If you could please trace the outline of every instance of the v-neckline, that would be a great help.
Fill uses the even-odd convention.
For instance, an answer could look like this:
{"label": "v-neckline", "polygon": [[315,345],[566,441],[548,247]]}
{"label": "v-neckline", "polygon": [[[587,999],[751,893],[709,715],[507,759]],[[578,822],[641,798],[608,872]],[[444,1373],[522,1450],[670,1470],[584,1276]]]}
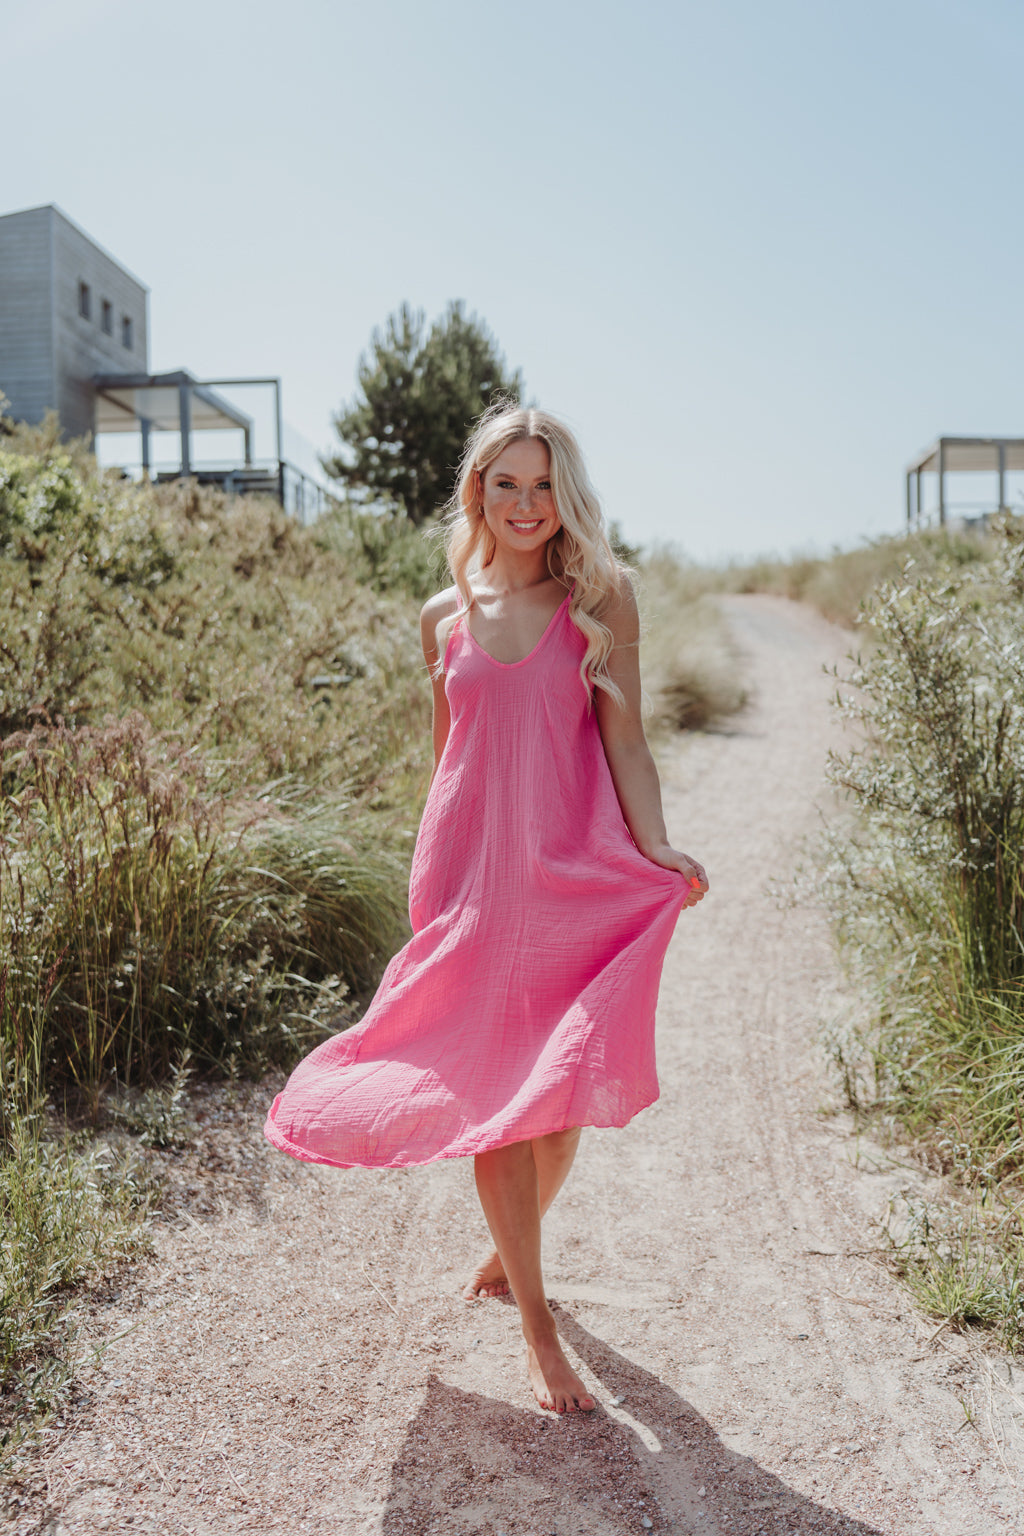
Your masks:
{"label": "v-neckline", "polygon": [[512,662],[502,662],[490,654],[477,640],[470,629],[468,619],[468,609],[461,610],[460,617],[466,634],[471,644],[493,665],[508,669],[522,666],[531,660],[541,648],[551,632],[556,622],[572,595],[570,590],[566,594],[552,615],[539,639],[526,656]]}

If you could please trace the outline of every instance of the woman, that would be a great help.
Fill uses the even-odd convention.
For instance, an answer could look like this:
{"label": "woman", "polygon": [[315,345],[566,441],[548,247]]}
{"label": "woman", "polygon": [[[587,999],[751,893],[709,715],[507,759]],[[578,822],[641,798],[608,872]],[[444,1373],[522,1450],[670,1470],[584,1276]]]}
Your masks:
{"label": "woman", "polygon": [[337,1166],[402,1166],[473,1154],[477,1188],[494,1244],[463,1292],[467,1299],[511,1293],[520,1309],[532,1388],[540,1405],[559,1413],[596,1406],[561,1349],[541,1275],[540,1222],[573,1165],[582,1125],[621,1126],[658,1096],[652,1039],[661,964],[679,912],[701,900],[708,887],[703,867],[667,843],[657,774],[641,724],[637,609],[628,574],[615,560],[576,442],[565,426],[544,412],[502,406],[485,413],[467,446],[448,522],[446,550],[455,585],[424,604],[422,646],[433,684],[435,767],[414,854],[409,890],[413,939],[391,962],[361,1024],[321,1045],[298,1067],[267,1117],[267,1138],[292,1156]]}

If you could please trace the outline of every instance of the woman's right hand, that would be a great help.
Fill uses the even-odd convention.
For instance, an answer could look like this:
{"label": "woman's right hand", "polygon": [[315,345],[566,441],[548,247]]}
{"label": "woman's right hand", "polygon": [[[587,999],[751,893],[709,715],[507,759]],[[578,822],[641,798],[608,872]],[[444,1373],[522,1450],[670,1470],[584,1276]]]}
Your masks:
{"label": "woman's right hand", "polygon": [[696,860],[665,843],[646,855],[651,861],[661,867],[678,872],[689,881],[691,889],[683,906],[688,907],[695,906],[710,889],[705,868]]}

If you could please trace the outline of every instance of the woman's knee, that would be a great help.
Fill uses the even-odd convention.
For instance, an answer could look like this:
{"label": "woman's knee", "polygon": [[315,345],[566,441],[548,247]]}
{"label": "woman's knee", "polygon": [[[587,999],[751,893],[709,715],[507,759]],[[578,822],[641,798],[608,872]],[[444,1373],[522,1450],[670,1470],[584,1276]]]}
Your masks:
{"label": "woman's knee", "polygon": [[534,1139],[534,1146],[540,1145],[547,1150],[559,1150],[564,1148],[575,1147],[579,1140],[581,1132],[581,1126],[572,1126]]}

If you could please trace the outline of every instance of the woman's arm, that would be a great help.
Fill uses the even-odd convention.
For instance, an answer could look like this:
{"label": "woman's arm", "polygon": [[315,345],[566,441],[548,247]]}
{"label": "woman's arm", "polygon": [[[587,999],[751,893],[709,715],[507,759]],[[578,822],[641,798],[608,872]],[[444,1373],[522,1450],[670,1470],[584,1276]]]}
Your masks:
{"label": "woman's arm", "polygon": [[444,687],[444,674],[438,669],[439,655],[436,632],[438,623],[456,609],[458,602],[457,589],[451,588],[431,598],[423,606],[420,617],[422,649],[432,683],[432,735],[434,758],[434,768],[431,778],[431,784],[446,744],[450,727],[450,711]]}
{"label": "woman's arm", "polygon": [[619,705],[602,690],[595,690],[595,710],[610,771],[626,824],[640,852],[660,867],[675,870],[697,883],[686,902],[689,907],[701,900],[709,885],[702,865],[669,845],[664,821],[658,773],[643,731],[639,663],[639,620],[636,601],[627,577],[622,577],[618,599],[601,617],[611,630],[615,644],[609,658],[608,673],[623,693],[624,705]]}

